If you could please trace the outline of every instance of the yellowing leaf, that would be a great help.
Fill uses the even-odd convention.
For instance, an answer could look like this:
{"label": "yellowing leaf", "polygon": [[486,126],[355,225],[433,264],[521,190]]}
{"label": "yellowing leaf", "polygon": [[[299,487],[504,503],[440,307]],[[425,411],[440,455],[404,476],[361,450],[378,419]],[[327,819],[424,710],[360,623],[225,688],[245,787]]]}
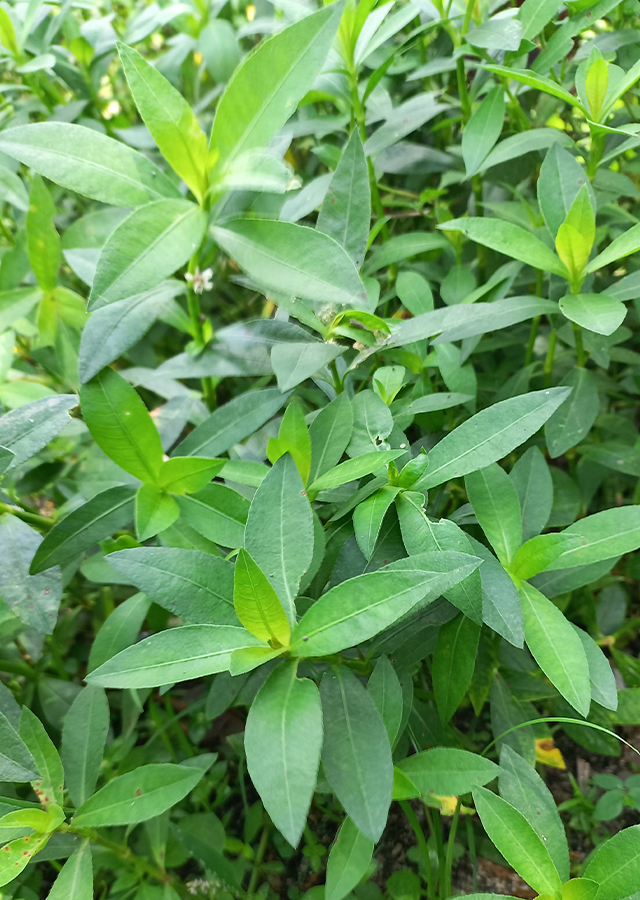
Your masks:
{"label": "yellowing leaf", "polygon": [[[246,551],[241,548],[236,562],[234,578],[234,605],[239,619],[249,632],[260,639],[281,646],[289,646],[290,626],[285,612],[275,591],[262,571]],[[267,522],[264,527],[269,527]]]}
{"label": "yellowing leaf", "polygon": [[580,231],[565,221],[559,228],[555,243],[557,253],[569,273],[571,286],[578,289],[581,282],[581,276],[589,257],[591,246]]}
{"label": "yellowing leaf", "polygon": [[566,765],[560,750],[555,745],[552,739],[547,738],[545,739],[536,739],[535,743],[536,751],[536,761],[553,768],[566,769]]}
{"label": "yellowing leaf", "polygon": [[590,67],[586,75],[585,82],[585,91],[592,117],[596,121],[598,121],[604,100],[608,89],[609,78],[608,65],[602,57],[596,59]]}

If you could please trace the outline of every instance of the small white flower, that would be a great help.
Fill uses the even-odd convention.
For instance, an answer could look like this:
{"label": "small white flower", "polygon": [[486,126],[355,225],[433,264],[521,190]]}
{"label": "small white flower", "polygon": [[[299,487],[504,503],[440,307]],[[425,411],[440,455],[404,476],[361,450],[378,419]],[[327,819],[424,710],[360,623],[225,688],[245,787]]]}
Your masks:
{"label": "small white flower", "polygon": [[213,283],[211,279],[213,274],[213,270],[208,268],[201,272],[197,266],[195,273],[187,273],[185,276],[187,282],[191,284],[195,293],[200,294],[213,288]]}

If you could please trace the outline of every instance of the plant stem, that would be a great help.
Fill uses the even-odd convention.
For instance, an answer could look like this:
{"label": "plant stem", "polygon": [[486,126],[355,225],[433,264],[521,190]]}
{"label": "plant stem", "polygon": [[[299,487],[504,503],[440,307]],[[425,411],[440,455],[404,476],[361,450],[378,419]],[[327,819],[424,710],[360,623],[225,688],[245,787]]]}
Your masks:
{"label": "plant stem", "polygon": [[572,321],[572,326],[574,335],[577,357],[577,363],[578,367],[583,368],[585,367],[588,356],[584,348],[582,332],[581,326]]}
{"label": "plant stem", "polygon": [[557,340],[557,334],[553,325],[549,338],[549,344],[543,368],[543,386],[548,388],[551,384],[551,379],[553,368],[554,359]]}
{"label": "plant stem", "polygon": [[434,900],[435,896],[435,887],[432,874],[430,854],[427,842],[422,828],[413,809],[407,800],[400,800],[399,803],[416,837],[417,843],[423,860],[428,893],[430,900]]}
{"label": "plant stem", "polygon": [[461,802],[460,798],[458,798],[451,825],[448,838],[445,861],[445,882],[440,894],[445,899],[451,896],[452,892],[452,873],[453,855],[455,847],[455,838],[460,814]]}
{"label": "plant stem", "polygon": [[337,394],[344,392],[344,385],[340,377],[335,360],[332,360],[328,366],[333,378],[333,386]]}
{"label": "plant stem", "polygon": [[265,816],[265,822],[256,854],[254,865],[247,890],[247,894],[252,894],[255,890],[259,874],[259,870],[261,865],[268,845],[269,825]]}
{"label": "plant stem", "polygon": [[466,816],[466,820],[467,840],[470,860],[472,868],[472,889],[475,894],[478,888],[477,879],[477,861],[475,843],[475,836],[473,828],[473,824],[470,816]]}
{"label": "plant stem", "polygon": [[541,316],[535,316],[532,321],[530,333],[526,351],[524,365],[526,366],[530,365],[533,359],[533,354],[535,343],[537,337]]}
{"label": "plant stem", "polygon": [[[363,143],[366,141],[366,128],[365,111],[359,95],[357,73],[353,59],[348,61],[348,70],[351,89],[352,105],[357,126]],[[367,156],[367,165],[369,177],[372,205],[380,221],[385,219],[384,209],[376,179],[374,167],[371,158]],[[388,240],[390,236],[386,221],[382,226],[381,231],[384,241]]]}
{"label": "plant stem", "polygon": [[444,846],[443,834],[440,811],[434,808],[432,812],[435,839],[439,865],[439,892],[440,900],[444,900],[444,894],[446,879],[446,860]]}
{"label": "plant stem", "polygon": [[0,502],[0,513],[9,513],[26,522],[36,525],[41,528],[50,529],[55,525],[55,520],[26,511],[19,507],[2,502]]}

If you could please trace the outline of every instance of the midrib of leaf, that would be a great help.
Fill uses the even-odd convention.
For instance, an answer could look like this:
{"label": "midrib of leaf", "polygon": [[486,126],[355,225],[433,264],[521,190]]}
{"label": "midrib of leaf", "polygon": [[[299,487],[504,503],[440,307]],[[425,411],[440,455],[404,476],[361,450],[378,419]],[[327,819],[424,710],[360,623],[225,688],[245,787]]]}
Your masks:
{"label": "midrib of leaf", "polygon": [[227,520],[235,525],[246,526],[246,520],[239,518],[235,518],[225,511],[219,508],[212,506],[194,495],[188,495],[187,500],[203,508],[210,516],[212,513],[223,519]]}
{"label": "midrib of leaf", "polygon": [[139,449],[132,435],[131,430],[127,422],[126,417],[121,417],[119,407],[114,405],[108,391],[103,386],[103,381],[100,377],[100,387],[109,407],[123,430],[133,451],[135,456],[142,465],[143,469],[147,471],[150,476],[151,482],[155,483],[157,474],[151,467],[146,457]]}
{"label": "midrib of leaf", "polygon": [[[539,860],[533,858],[524,844],[519,840],[517,832],[511,828],[508,821],[502,817],[499,810],[493,809],[492,812],[499,820],[501,824],[509,833],[511,838],[518,846],[519,852],[522,856],[526,857],[529,863],[544,879],[545,886],[553,892],[553,889],[545,874],[540,872]],[[538,835],[532,830],[532,834],[539,840]],[[541,850],[546,851],[545,845],[541,845]],[[549,856],[549,863],[555,868]]]}
{"label": "midrib of leaf", "polygon": [[553,650],[554,655],[560,666],[573,692],[575,700],[579,702],[581,696],[568,669],[566,667],[561,654],[557,652],[554,642],[553,634],[547,630],[534,604],[527,598],[530,608],[544,635],[548,647]]}
{"label": "midrib of leaf", "polygon": [[[620,531],[589,542],[586,546],[584,545],[566,551],[557,559],[560,559],[593,547],[597,546],[610,540],[618,540],[625,537],[630,534],[634,534],[638,532],[638,526],[635,526],[624,531]],[[577,530],[572,532],[567,529],[567,533],[582,537]]]}
{"label": "midrib of leaf", "polygon": [[627,868],[637,862],[640,855],[640,850],[633,857],[629,858],[615,870],[608,873],[599,883],[602,888],[609,881],[618,876]]}
{"label": "midrib of leaf", "polygon": [[[116,279],[110,282],[95,299],[103,298],[119,284],[121,280],[127,276],[132,269],[147,258],[160,242],[168,238],[175,229],[189,216],[201,210],[193,204],[192,208],[184,212],[147,245],[146,249],[125,268]],[[122,224],[124,225],[132,217],[128,217]],[[144,209],[144,206],[138,209]],[[157,202],[165,202],[163,201],[154,201]]]}
{"label": "midrib of leaf", "polygon": [[45,420],[36,421],[25,430],[21,432],[9,442],[6,442],[2,445],[9,449],[17,443],[24,440],[30,436],[32,432],[37,431],[44,424],[50,425],[54,419],[56,420],[64,415],[77,404],[77,398],[75,404],[70,405],[52,413],[50,417]]}
{"label": "midrib of leaf", "polygon": [[286,738],[286,714],[287,704],[291,696],[293,690],[295,673],[292,669],[293,678],[288,688],[282,710],[281,726],[280,727],[282,751],[281,759],[283,764],[282,767],[288,811],[289,824],[292,831],[294,826],[293,813],[293,809],[291,799],[291,791],[289,781],[289,777],[290,767],[287,763],[287,755],[286,751],[287,747]]}
{"label": "midrib of leaf", "polygon": [[133,564],[148,570],[154,570],[184,582],[197,588],[206,591],[213,596],[225,602],[229,606],[233,607],[233,603],[229,601],[229,599],[218,593],[208,584],[201,583],[190,577],[167,569],[163,569],[157,565],[153,566],[138,562]]}
{"label": "midrib of leaf", "polygon": [[[166,784],[146,790],[140,797],[134,799],[143,800],[153,798],[156,794],[164,792],[167,787],[171,788],[183,781],[188,779],[183,778],[179,780],[171,781],[168,785]],[[122,807],[130,808],[131,802],[129,799],[115,801],[108,805],[104,805],[94,810],[90,810],[90,813],[103,813],[112,810],[116,810]],[[81,812],[80,816],[87,814]]]}
{"label": "midrib of leaf", "polygon": [[[134,674],[148,671],[150,672],[170,666],[183,664],[187,662],[197,661],[205,659],[213,659],[219,656],[232,653],[234,649],[245,649],[242,647],[213,650],[206,653],[198,654],[193,654],[177,659],[173,659],[158,663],[139,665],[135,668],[121,669],[107,674],[119,676],[120,675]],[[236,626],[209,626],[212,627],[238,627]],[[247,646],[258,646],[260,645],[250,644]],[[134,647],[139,646],[135,643]],[[192,626],[195,627],[203,627],[201,626]]]}

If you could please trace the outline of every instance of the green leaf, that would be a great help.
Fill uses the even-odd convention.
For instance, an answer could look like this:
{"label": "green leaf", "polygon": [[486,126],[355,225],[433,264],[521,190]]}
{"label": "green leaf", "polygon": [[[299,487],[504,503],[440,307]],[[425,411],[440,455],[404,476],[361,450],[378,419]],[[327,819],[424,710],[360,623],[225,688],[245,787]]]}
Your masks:
{"label": "green leaf", "polygon": [[468,690],[473,676],[480,633],[480,626],[462,613],[440,627],[434,653],[432,665],[432,680],[437,709],[442,722],[446,723],[451,719]]}
{"label": "green leaf", "polygon": [[429,284],[423,276],[416,272],[410,271],[401,271],[398,276],[396,284],[397,295],[403,305],[414,317],[433,310],[434,306],[433,295]]}
{"label": "green leaf", "polygon": [[525,0],[518,12],[518,17],[523,27],[522,40],[532,40],[541,32],[544,27],[557,13],[561,5],[562,0]]}
{"label": "green leaf", "polygon": [[16,466],[27,460],[49,443],[69,422],[69,411],[79,403],[76,395],[58,394],[20,406],[0,417],[0,445],[15,454],[9,468]]}
{"label": "green leaf", "polygon": [[537,892],[550,895],[558,900],[561,898],[562,886],[558,872],[543,842],[523,815],[506,801],[482,787],[473,790],[474,802],[484,828],[498,850],[522,878]]}
{"label": "green leaf", "polygon": [[[142,593],[137,593],[118,605],[108,617],[100,628],[91,647],[87,669],[90,673],[116,654],[135,643],[151,603],[151,598]],[[113,562],[112,557],[109,562]]]}
{"label": "green leaf", "polygon": [[56,748],[41,722],[29,708],[23,707],[20,720],[19,729],[20,738],[25,744],[35,761],[36,767],[39,772],[39,777],[32,781],[32,786],[41,804],[45,810],[52,804],[63,806],[64,789],[64,772],[62,762]]}
{"label": "green leaf", "polygon": [[296,620],[295,600],[301,579],[311,564],[313,553],[313,520],[312,511],[301,479],[292,456],[286,454],[276,462],[257,490],[251,503],[245,533],[245,548],[272,585],[292,626]]}
{"label": "green leaf", "polygon": [[379,658],[367,683],[367,689],[379,713],[388,735],[391,747],[400,735],[400,730],[403,714],[403,698],[402,687],[394,668],[387,657],[383,655]]}
{"label": "green leaf", "polygon": [[512,560],[521,544],[522,536],[522,520],[520,504],[517,492],[508,475],[496,462],[465,477],[465,485],[469,499],[481,527],[500,561],[505,565]]}
{"label": "green leaf", "polygon": [[240,549],[236,561],[234,572],[234,606],[239,620],[249,632],[267,643],[288,646],[290,635],[289,621],[277,595],[269,581],[251,557],[244,549]]}
{"label": "green leaf", "polygon": [[109,708],[105,692],[100,686],[88,685],[77,695],[64,719],[62,734],[61,756],[64,767],[66,786],[75,806],[79,807],[93,794],[100,770],[109,726]]}
{"label": "green leaf", "polygon": [[371,560],[383,521],[386,514],[399,492],[401,488],[385,484],[382,488],[359,504],[354,511],[353,518],[356,539],[361,550],[366,559]]}
{"label": "green leaf", "polygon": [[153,687],[201,677],[229,669],[230,656],[234,650],[252,646],[264,646],[261,642],[240,626],[188,625],[158,633],[122,651],[86,677],[88,682],[106,687],[133,688]]}
{"label": "green leaf", "polygon": [[494,631],[500,634],[514,646],[521,648],[524,642],[523,621],[520,600],[514,582],[493,554],[482,544],[469,536],[471,551],[483,561],[479,569],[482,589],[482,620]]}
{"label": "green leaf", "polygon": [[339,163],[334,173],[317,219],[316,230],[328,235],[344,248],[353,261],[357,269],[361,267],[366,253],[371,215],[371,207],[369,177],[366,159],[358,129],[354,129],[344,149]]}
{"label": "green leaf", "polygon": [[200,768],[166,764],[152,764],[138,767],[135,771],[129,772],[112,780],[85,802],[76,813],[72,821],[75,827],[95,827],[136,824],[161,814],[184,798],[202,778],[204,773]]}
{"label": "green leaf", "polygon": [[92,128],[52,121],[5,129],[0,137],[0,150],[17,159],[39,174],[68,189],[95,200],[116,206],[133,207],[164,198],[179,198],[180,194],[176,186],[144,155]]}
{"label": "green leaf", "polygon": [[570,388],[553,388],[543,391],[533,392],[502,401],[476,414],[442,439],[429,453],[429,467],[423,478],[414,486],[416,490],[425,490],[443,483],[452,478],[468,474],[489,465],[505,456],[537,432],[568,395]]}
{"label": "green leaf", "polygon": [[624,829],[598,846],[584,872],[584,877],[594,881],[599,885],[597,896],[600,900],[620,900],[634,893],[640,880],[640,826],[636,825]]}
{"label": "green leaf", "polygon": [[86,840],[69,858],[60,871],[49,893],[47,900],[93,900],[93,869],[90,843]]}
{"label": "green leaf", "polygon": [[218,105],[211,137],[211,154],[214,167],[214,177],[219,179],[234,159],[249,150],[266,147],[294,112],[299,102],[311,88],[325,64],[339,21],[341,8],[337,6],[324,9],[293,24],[277,35],[262,43],[253,54],[249,55],[230,81]]}
{"label": "green leaf", "polygon": [[553,146],[557,143],[563,146],[573,147],[573,142],[567,134],[557,129],[542,127],[511,135],[500,142],[491,152],[482,164],[480,171],[485,171],[494,166],[519,158],[527,153],[543,150]]}
{"label": "green leaf", "polygon": [[576,198],[581,191],[587,190],[588,178],[584,169],[569,150],[556,143],[549,149],[543,161],[537,185],[537,194],[541,212],[551,235],[555,238],[561,225],[565,220]]}
{"label": "green leaf", "polygon": [[53,569],[34,575],[29,574],[29,568],[42,542],[41,535],[24,522],[11,515],[0,515],[0,545],[3,551],[0,566],[0,595],[6,605],[26,624],[42,634],[51,634],[56,624],[58,610],[62,595],[62,580],[59,570]]}
{"label": "green leaf", "polygon": [[196,427],[174,450],[176,456],[196,456],[217,457],[245,438],[259,429],[274,415],[289,397],[276,388],[268,388],[263,390],[250,391],[240,395],[217,409],[201,424]]}
{"label": "green leaf", "polygon": [[74,510],[54,526],[39,546],[32,560],[30,570],[31,574],[37,574],[56,565],[61,565],[76,558],[83,552],[130,523],[133,517],[136,488],[127,486],[118,486],[99,493],[84,505]]}
{"label": "green leaf", "polygon": [[32,177],[29,195],[29,209],[26,219],[29,259],[39,285],[44,292],[51,292],[56,286],[61,259],[61,244],[60,237],[53,223],[56,212],[55,205],[42,179],[38,174]]}
{"label": "green leaf", "polygon": [[576,228],[567,222],[563,222],[560,226],[555,241],[556,251],[565,268],[573,290],[579,290],[583,276],[583,272],[589,257],[591,246],[587,238]]}
{"label": "green leaf", "polygon": [[589,432],[598,413],[599,406],[598,387],[592,372],[582,367],[576,367],[568,372],[562,380],[561,384],[571,388],[571,393],[545,423],[545,435],[550,457],[555,458],[562,455],[569,449],[577,445]]}
{"label": "green leaf", "polygon": [[287,391],[318,372],[345,352],[345,346],[317,341],[312,342],[288,343],[277,344],[273,347],[271,353],[271,363],[280,391]]}
{"label": "green leaf", "polygon": [[270,439],[267,446],[267,455],[271,463],[275,463],[280,457],[289,452],[294,460],[301,478],[304,484],[308,482],[311,460],[311,444],[310,437],[302,409],[299,404],[291,403],[286,410],[279,429],[278,437]]}
{"label": "green leaf", "polygon": [[51,835],[30,835],[10,842],[4,845],[0,859],[0,887],[14,880],[23,870],[31,860],[35,854],[44,848]]}
{"label": "green leaf", "polygon": [[386,731],[374,703],[353,672],[344,666],[327,672],[323,677],[320,690],[324,723],[324,741],[322,749],[322,760],[326,776],[348,815],[360,831],[373,842],[379,839],[386,824],[392,792],[393,767],[389,742]]}
{"label": "green leaf", "polygon": [[563,823],[558,812],[554,798],[542,779],[533,767],[509,746],[505,744],[501,747],[500,760],[499,786],[501,797],[521,813],[544,843],[563,882],[567,881],[570,875],[568,846]]}
{"label": "green leaf", "polygon": [[581,641],[588,661],[592,699],[603,707],[616,711],[618,704],[618,695],[615,677],[607,659],[602,650],[589,634],[574,625],[574,629]]}
{"label": "green leaf", "polygon": [[522,581],[519,588],[524,620],[525,639],[530,651],[541,669],[566,700],[583,716],[588,715],[591,699],[588,662],[581,641],[574,631],[571,625],[557,607],[532,585]]}
{"label": "green leaf", "polygon": [[245,528],[250,504],[245,497],[227,486],[212,482],[196,494],[178,497],[178,504],[185,521],[209,540],[226,547],[235,548],[242,546],[245,539]]}
{"label": "green leaf", "polygon": [[283,651],[282,647],[273,648],[260,646],[261,647],[251,647],[236,649],[231,655],[229,667],[229,672],[232,677],[236,677],[249,672],[269,661],[282,655]]}
{"label": "green leaf", "polygon": [[0,776],[3,781],[14,782],[24,782],[36,780],[40,776],[35,760],[24,741],[20,738],[5,715],[0,711]]}
{"label": "green leaf", "polygon": [[[553,485],[548,467],[541,451],[538,447],[532,446],[517,460],[509,474],[517,491],[521,506],[523,527],[523,540],[527,540],[539,534],[545,526],[550,516],[553,505]],[[545,433],[549,427],[549,423],[557,413],[556,411],[548,421],[545,427]],[[582,372],[586,370],[580,369],[576,371]]]}
{"label": "green leaf", "polygon": [[451,245],[445,236],[437,233],[426,231],[417,231],[392,237],[379,246],[374,246],[371,255],[363,268],[364,275],[372,275],[394,263],[403,261],[422,253],[437,250],[448,250]]}
{"label": "green leaf", "polygon": [[180,510],[174,498],[152,484],[145,484],[138,489],[135,502],[135,524],[138,541],[145,541],[170,527],[179,518]]}
{"label": "green leaf", "polygon": [[311,424],[309,431],[311,443],[311,464],[308,482],[312,483],[338,464],[351,439],[353,423],[353,416],[351,404],[348,394],[344,391],[326,406],[322,408]]}
{"label": "green leaf", "polygon": [[552,250],[541,240],[529,231],[513,223],[498,219],[480,217],[476,218],[461,218],[448,221],[438,226],[445,231],[459,231],[472,240],[491,249],[543,271],[567,277],[567,270]]}
{"label": "green leaf", "polygon": [[372,637],[406,614],[418,603],[425,605],[475,570],[479,564],[478,558],[462,553],[446,552],[420,554],[388,565],[382,570],[361,575],[343,582],[322,595],[302,617],[293,630],[290,651],[293,656],[322,656],[355,646]]}
{"label": "green leaf", "polygon": [[199,207],[188,201],[166,199],[149,203],[136,209],[114,230],[103,247],[98,263],[89,301],[89,310],[95,309],[151,289],[171,275],[189,259],[201,243],[207,223],[207,216]]}
{"label": "green leaf", "polygon": [[387,467],[389,463],[405,453],[404,449],[390,451],[375,451],[363,454],[339,464],[326,472],[308,486],[308,493],[315,493],[337,487],[378,471]]}
{"label": "green leaf", "polygon": [[525,295],[509,297],[491,302],[472,304],[457,304],[445,312],[441,323],[433,330],[441,333],[432,343],[436,345],[469,337],[504,328],[539,315],[558,313],[557,303],[541,298]]}
{"label": "green leaf", "polygon": [[563,885],[562,900],[595,900],[599,887],[597,883],[585,878],[574,878]]}
{"label": "green leaf", "polygon": [[81,407],[84,419],[95,441],[104,452],[125,471],[144,482],[157,483],[163,455],[159,434],[143,402],[133,387],[113,369],[105,369],[80,388]]}
{"label": "green leaf", "polygon": [[192,456],[190,457],[174,457],[163,462],[158,477],[158,482],[160,487],[175,494],[193,493],[202,490],[221,470],[225,464],[226,460]]}
{"label": "green leaf", "polygon": [[510,570],[515,577],[522,579],[530,579],[545,569],[566,550],[579,546],[581,542],[579,537],[564,533],[551,533],[533,537],[522,545],[514,557]]}
{"label": "green leaf", "polygon": [[610,335],[621,325],[625,318],[627,310],[624,304],[613,297],[601,293],[599,294],[568,294],[559,300],[560,310],[569,320],[591,331],[605,335]]}
{"label": "green leaf", "polygon": [[374,843],[359,830],[350,818],[346,817],[339,830],[329,852],[326,871],[325,900],[343,900],[363,878],[367,872],[373,855]]}
{"label": "green leaf", "polygon": [[464,130],[461,144],[462,154],[466,169],[467,179],[478,172],[481,165],[499,138],[503,127],[505,108],[503,87],[499,85],[488,92],[477,109],[471,117]]}
{"label": "green leaf", "polygon": [[421,794],[428,795],[432,793],[449,796],[467,793],[474,787],[486,784],[494,779],[499,773],[500,769],[495,763],[477,754],[450,747],[436,747],[416,754],[398,763],[398,767],[409,777]]}
{"label": "green leaf", "polygon": [[143,337],[157,319],[170,312],[174,307],[173,298],[184,290],[185,285],[177,281],[165,281],[155,288],[110,304],[93,312],[82,332],[78,364],[78,372],[82,383],[87,382],[103,368],[116,359]]}
{"label": "green leaf", "polygon": [[15,30],[12,20],[4,8],[0,14],[0,41],[5,48],[9,50],[12,55],[17,56],[19,51]]}
{"label": "green leaf", "polygon": [[529,70],[523,70],[497,65],[485,65],[480,67],[508,79],[516,81],[560,99],[586,113],[578,98],[549,78]]}
{"label": "green leaf", "polygon": [[141,116],[161,152],[177,174],[184,180],[200,203],[203,199],[208,186],[208,154],[207,139],[188,103],[163,75],[132,48],[119,42],[118,49],[128,84]]}
{"label": "green leaf", "polygon": [[593,120],[598,121],[607,92],[609,80],[609,72],[608,65],[602,57],[597,57],[590,66],[586,73],[585,82],[585,91],[589,106],[590,113]]}
{"label": "green leaf", "polygon": [[589,262],[585,270],[585,274],[590,274],[599,270],[612,263],[640,250],[640,223],[633,226],[614,239],[608,247]]}
{"label": "green leaf", "polygon": [[145,547],[123,550],[109,555],[108,560],[126,579],[159,605],[192,624],[238,625],[238,620],[233,607],[233,565],[226,560],[195,550],[164,547]]}
{"label": "green leaf", "polygon": [[297,679],[295,665],[281,665],[273,671],[258,693],[250,708],[245,731],[245,744],[248,771],[270,817],[275,825],[293,847],[298,845],[304,829],[315,786],[323,739],[322,711],[318,689],[310,679]]}
{"label": "green leaf", "polygon": [[582,539],[580,546],[567,550],[548,567],[546,571],[551,571],[585,565],[603,560],[617,558],[622,554],[632,552],[640,547],[640,506],[613,507],[579,520],[564,530],[564,534],[578,535]]}
{"label": "green leaf", "polygon": [[215,239],[249,276],[267,291],[291,296],[320,305],[330,304],[334,307],[360,307],[367,302],[367,294],[353,261],[345,250],[331,237],[308,227],[292,223],[260,219],[237,218],[228,220],[223,227],[217,226],[211,230]]}

